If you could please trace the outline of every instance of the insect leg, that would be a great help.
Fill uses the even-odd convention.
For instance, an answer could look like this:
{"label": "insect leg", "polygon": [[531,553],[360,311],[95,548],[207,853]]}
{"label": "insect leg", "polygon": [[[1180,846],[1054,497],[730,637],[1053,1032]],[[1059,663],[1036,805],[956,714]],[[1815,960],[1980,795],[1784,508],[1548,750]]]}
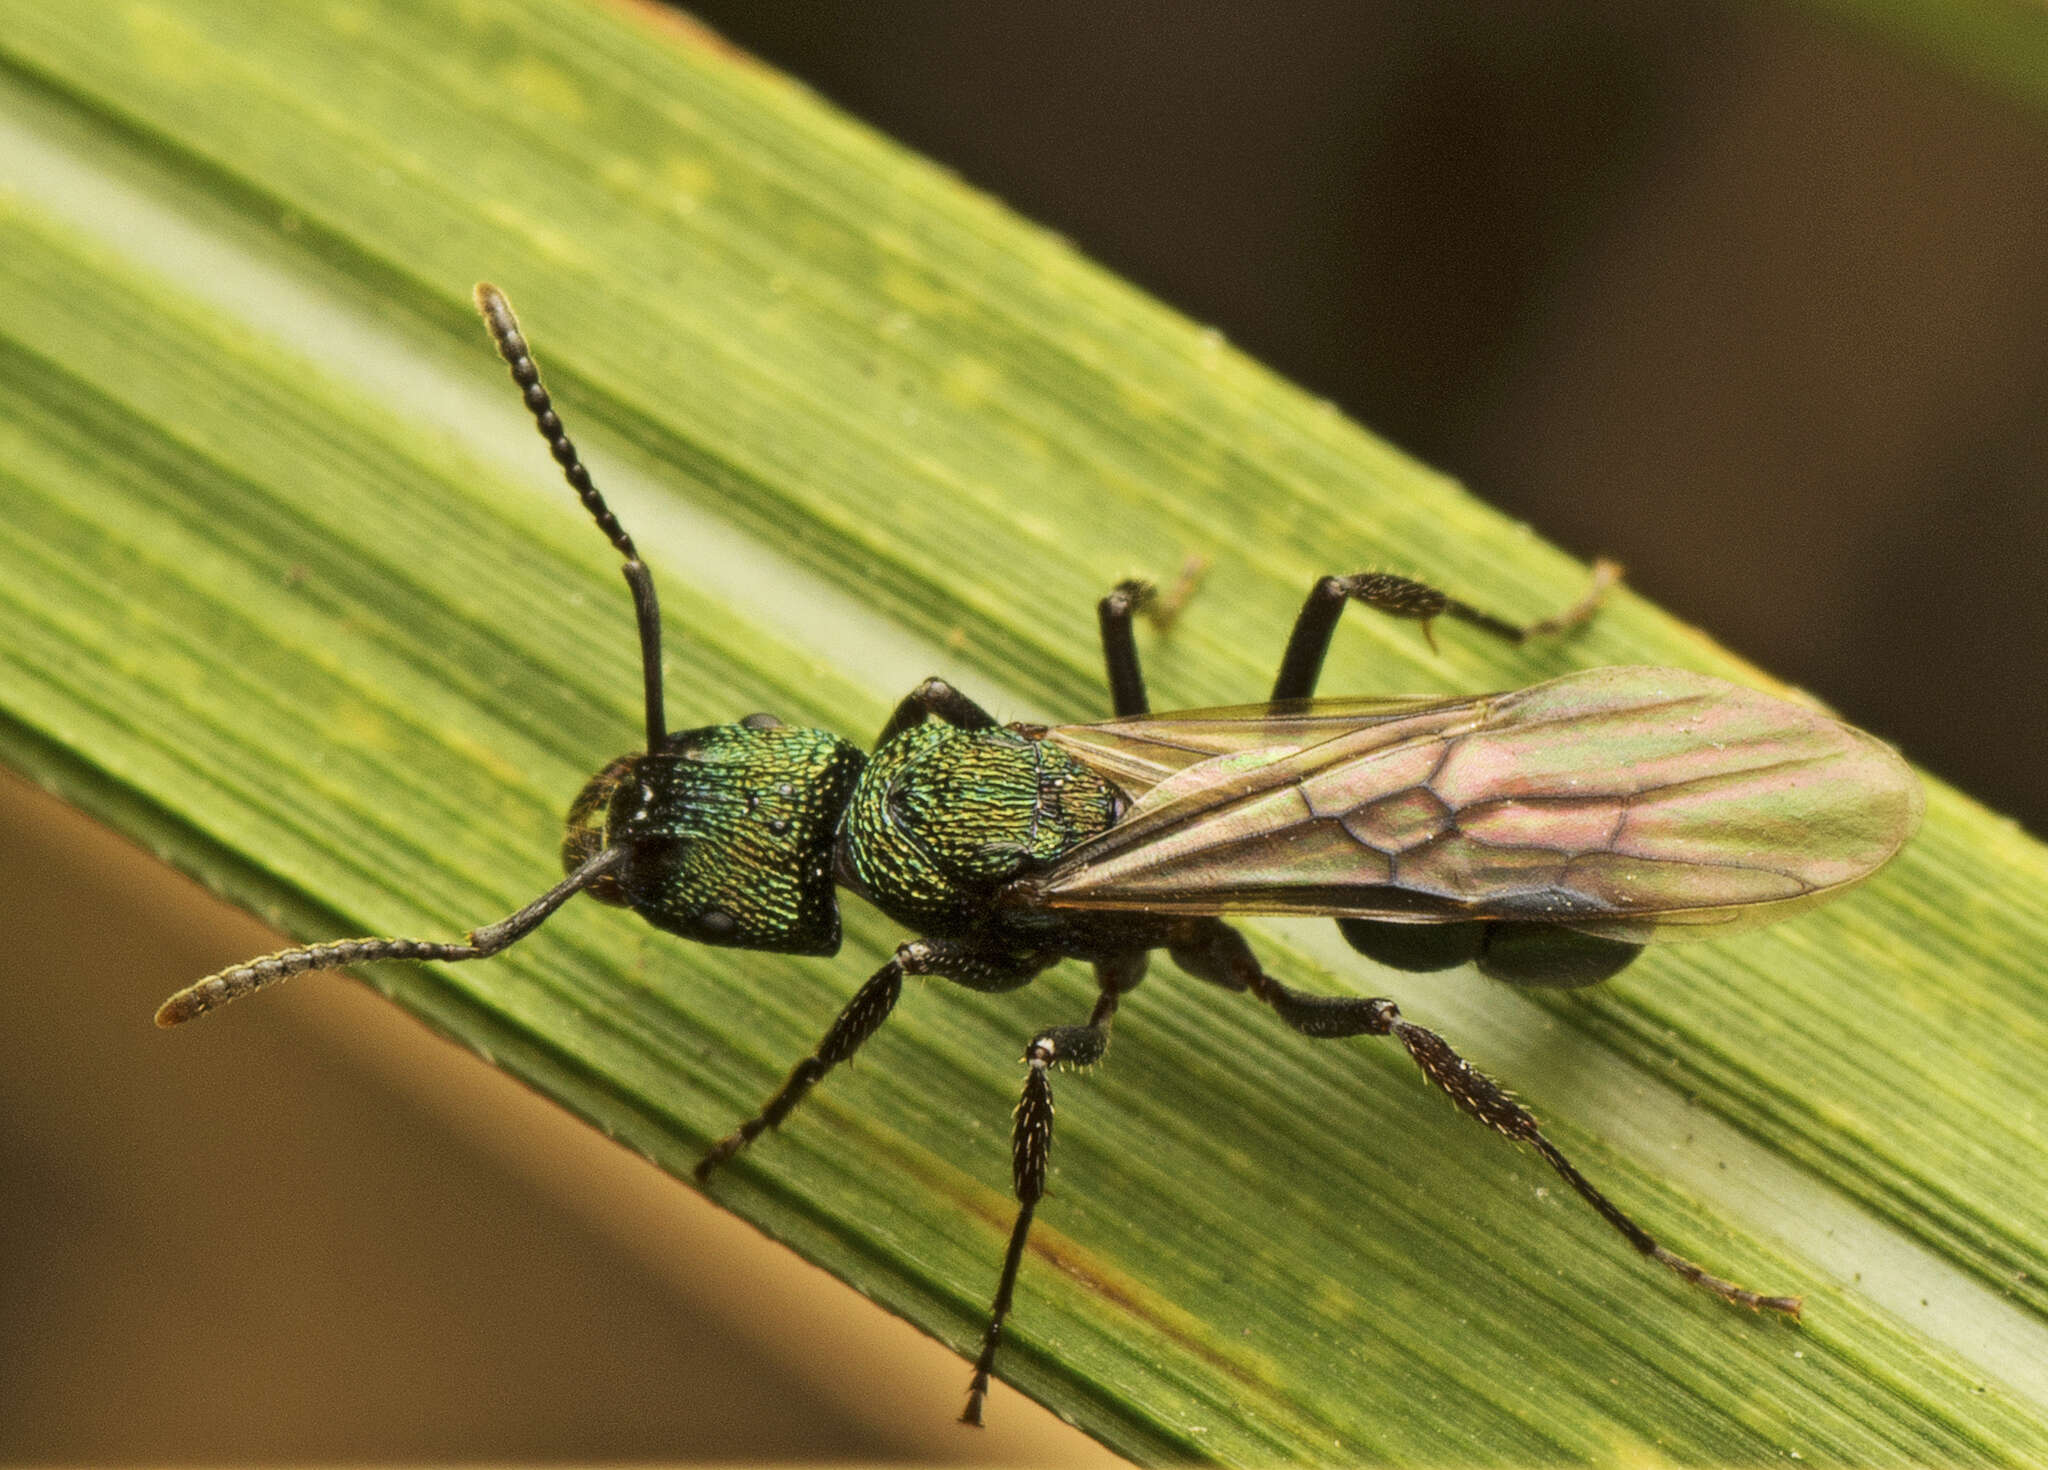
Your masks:
{"label": "insect leg", "polygon": [[838,1064],[849,1060],[889,1017],[900,995],[904,975],[940,975],[977,990],[996,992],[1015,988],[1029,981],[1051,961],[1046,956],[992,956],[983,950],[954,941],[921,939],[900,946],[891,960],[866,981],[840,1012],[813,1054],[796,1064],[783,1085],[755,1115],[711,1148],[695,1167],[694,1174],[700,1183],[767,1129],[779,1126],[823,1076]]}
{"label": "insect leg", "polygon": [[271,983],[300,974],[392,959],[456,961],[483,958],[499,953],[538,927],[571,897],[615,869],[627,857],[626,849],[613,847],[594,854],[556,886],[502,921],[471,931],[462,942],[449,942],[399,938],[368,938],[333,941],[294,948],[252,960],[211,975],[174,994],[157,1010],[156,1025],[175,1026]]}
{"label": "insect leg", "polygon": [[1290,1027],[1312,1038],[1390,1035],[1400,1042],[1427,1078],[1469,1116],[1510,1139],[1527,1143],[1613,1228],[1639,1252],[1725,1300],[1754,1309],[1768,1308],[1797,1318],[1802,1303],[1798,1297],[1762,1295],[1712,1275],[1693,1262],[1666,1249],[1598,1189],[1543,1133],[1535,1117],[1492,1079],[1469,1064],[1437,1033],[1405,1021],[1391,999],[1318,996],[1295,991],[1266,975],[1243,936],[1218,921],[1202,921],[1169,949],[1174,962],[1190,973],[1235,990],[1247,991],[1269,1004]]}
{"label": "insect leg", "polygon": [[1173,587],[1162,596],[1150,581],[1132,578],[1121,582],[1098,603],[1098,619],[1114,715],[1119,718],[1149,714],[1149,703],[1132,632],[1133,615],[1145,613],[1162,632],[1170,625],[1194,591],[1207,567],[1207,559],[1194,555],[1187,560]]}
{"label": "insect leg", "polygon": [[1121,995],[1135,986],[1144,975],[1148,953],[1140,950],[1096,962],[1096,973],[1101,990],[1087,1025],[1046,1028],[1031,1040],[1023,1057],[1029,1068],[1015,1117],[1012,1148],[1013,1188],[1020,1207],[1007,1248],[982,1347],[975,1364],[961,1423],[981,1426],[985,1402],[1035,1208],[1043,1194],[1054,1112],[1048,1069],[1056,1066],[1085,1067],[1100,1061],[1108,1048],[1110,1025]]}
{"label": "insect leg", "polygon": [[935,717],[960,729],[975,730],[993,728],[998,721],[971,699],[943,680],[934,677],[928,679],[901,701],[875,742],[877,750],[905,731],[922,723],[927,717]]}
{"label": "insect leg", "polygon": [[1098,619],[1113,713],[1120,718],[1149,713],[1149,703],[1132,629],[1133,615],[1157,601],[1153,584],[1139,579],[1129,579],[1120,583],[1098,603]]}
{"label": "insect leg", "polygon": [[1312,588],[1295,622],[1271,696],[1274,701],[1312,697],[1331,640],[1346,603],[1355,600],[1394,617],[1419,621],[1434,648],[1431,625],[1438,616],[1450,616],[1513,643],[1564,632],[1588,620],[1622,571],[1618,564],[1604,559],[1596,562],[1589,591],[1576,603],[1555,615],[1527,625],[1509,623],[1420,582],[1390,574],[1372,573],[1322,577]]}

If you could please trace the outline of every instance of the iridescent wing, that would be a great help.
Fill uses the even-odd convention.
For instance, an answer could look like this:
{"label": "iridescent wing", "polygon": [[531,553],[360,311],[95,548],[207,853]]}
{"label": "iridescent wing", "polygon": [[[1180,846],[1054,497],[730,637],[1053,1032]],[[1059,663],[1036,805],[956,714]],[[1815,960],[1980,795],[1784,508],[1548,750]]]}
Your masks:
{"label": "iridescent wing", "polygon": [[[1306,700],[1145,715],[1094,724],[1057,727],[1048,732],[1051,741],[1118,784],[1128,795],[1139,797],[1182,770],[1220,756],[1238,756],[1262,750],[1299,749],[1375,725],[1423,720],[1440,711],[1454,721],[1469,713],[1475,701],[1461,696],[1395,696]],[[1409,724],[1409,731],[1427,727]]]}
{"label": "iridescent wing", "polygon": [[1018,886],[1018,898],[1059,908],[1345,916],[1413,922],[1491,919],[1541,920],[1635,941],[1776,919],[1864,878],[1890,858],[1916,829],[1923,801],[1917,780],[1897,754],[1875,738],[1804,706],[1704,675],[1670,669],[1621,667],[1585,671],[1512,693],[1461,699],[1313,701],[1050,728],[1042,737],[1124,786],[1137,800],[1117,825]]}

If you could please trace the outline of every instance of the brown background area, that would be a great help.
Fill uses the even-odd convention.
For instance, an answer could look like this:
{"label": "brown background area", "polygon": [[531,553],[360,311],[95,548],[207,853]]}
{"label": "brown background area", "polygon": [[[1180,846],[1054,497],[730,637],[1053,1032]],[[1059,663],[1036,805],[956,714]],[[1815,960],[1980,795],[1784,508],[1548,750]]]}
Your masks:
{"label": "brown background area", "polygon": [[10,1017],[0,1108],[0,1462],[251,1462],[834,1459],[1091,1466],[1121,1463],[1016,1394],[1003,1394],[983,1435],[955,1426],[967,1368],[949,1353],[358,986],[317,980],[171,1035],[148,1020],[163,994],[222,964],[277,947],[277,937],[60,804],[0,771],[0,890],[17,925],[0,964],[0,1013]]}
{"label": "brown background area", "polygon": [[[701,14],[882,128],[937,157],[1572,548],[1624,559],[1638,587],[2036,828],[2048,813],[2048,780],[2035,753],[2048,695],[2032,671],[2048,638],[2040,565],[2048,534],[2048,124],[1928,64],[1799,13],[1602,3],[1041,6],[712,4]],[[315,980],[171,1039],[146,1025],[167,990],[272,943],[261,931],[44,799],[0,783],[0,990],[9,1044],[0,1093],[0,1460],[965,1457],[1071,1463],[1056,1424],[1003,1394],[986,1437],[952,1428],[964,1366],[349,985]]]}
{"label": "brown background area", "polygon": [[[695,12],[852,110],[994,193],[1571,550],[1619,557],[1637,588],[1777,674],[1807,687],[2001,810],[2048,829],[2048,770],[2034,752],[2048,717],[2048,684],[2032,674],[2048,635],[2040,568],[2048,549],[2048,120],[1931,63],[1792,6],[1658,5],[1621,0],[1244,4],[1223,0],[1104,7],[1076,0],[1013,8],[902,0],[882,8],[705,0]],[[1372,551],[1332,547],[1333,572]]]}

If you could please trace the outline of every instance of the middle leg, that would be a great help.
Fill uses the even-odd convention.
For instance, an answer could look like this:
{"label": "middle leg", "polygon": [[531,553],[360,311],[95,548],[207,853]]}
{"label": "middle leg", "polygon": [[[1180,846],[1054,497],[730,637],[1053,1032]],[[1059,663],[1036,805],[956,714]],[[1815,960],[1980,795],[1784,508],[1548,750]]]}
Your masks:
{"label": "middle leg", "polygon": [[1015,1118],[1012,1149],[1013,1189],[1019,1208],[1005,1255],[989,1323],[974,1369],[967,1403],[959,1422],[979,1426],[1036,1205],[1043,1194],[1051,1144],[1054,1108],[1048,1071],[1055,1066],[1088,1067],[1101,1060],[1109,1044],[1110,1024],[1121,997],[1144,977],[1149,952],[1138,949],[1096,961],[1099,994],[1087,1024],[1050,1027],[1038,1033],[1028,1045],[1024,1057],[1029,1069]]}

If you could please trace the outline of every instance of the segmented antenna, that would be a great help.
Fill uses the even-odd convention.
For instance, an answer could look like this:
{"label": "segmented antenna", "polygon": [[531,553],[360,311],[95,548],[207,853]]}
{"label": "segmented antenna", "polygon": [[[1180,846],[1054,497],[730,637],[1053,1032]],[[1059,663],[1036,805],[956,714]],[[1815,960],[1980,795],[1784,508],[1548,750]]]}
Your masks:
{"label": "segmented antenna", "polygon": [[396,937],[348,939],[297,947],[235,965],[207,977],[171,996],[159,1009],[154,1020],[159,1027],[177,1026],[221,1005],[291,976],[387,960],[460,961],[494,956],[536,929],[571,897],[616,870],[626,859],[627,849],[612,846],[593,855],[558,884],[507,918],[472,931],[459,943]]}
{"label": "segmented antenna", "polygon": [[[394,937],[339,940],[293,948],[228,968],[187,987],[164,1003],[155,1018],[160,1026],[175,1026],[253,991],[294,975],[386,960],[464,961],[494,955],[532,932],[572,896],[613,873],[628,857],[625,848],[608,847],[590,856],[562,881],[508,918],[472,931],[457,942]],[[593,483],[552,404],[508,301],[494,286],[479,283],[474,296],[489,331],[552,454],[589,513],[624,560],[623,573],[632,594],[642,651],[648,750],[658,750],[665,738],[658,604],[652,580],[633,543]]]}
{"label": "segmented antenna", "polygon": [[633,598],[643,660],[647,750],[658,750],[666,736],[662,685],[661,628],[658,605],[652,579],[633,542],[595,486],[555,410],[512,309],[504,294],[488,283],[478,283],[473,297],[489,331],[542,436],[572,489],[624,561],[622,571]]}

